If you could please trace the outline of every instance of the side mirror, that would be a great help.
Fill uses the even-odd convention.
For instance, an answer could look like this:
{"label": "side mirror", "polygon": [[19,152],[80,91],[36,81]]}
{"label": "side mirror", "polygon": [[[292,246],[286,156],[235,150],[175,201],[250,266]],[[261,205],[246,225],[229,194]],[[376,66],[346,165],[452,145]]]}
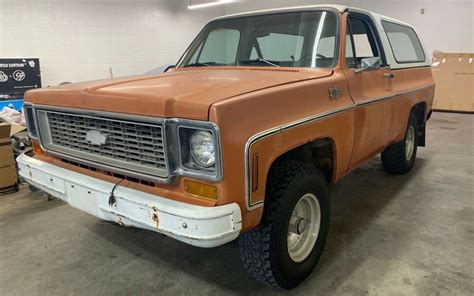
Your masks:
{"label": "side mirror", "polygon": [[379,69],[381,66],[381,62],[379,57],[371,57],[367,58],[363,58],[361,61],[361,65],[357,70],[356,68],[355,73],[360,73],[364,71],[371,71]]}

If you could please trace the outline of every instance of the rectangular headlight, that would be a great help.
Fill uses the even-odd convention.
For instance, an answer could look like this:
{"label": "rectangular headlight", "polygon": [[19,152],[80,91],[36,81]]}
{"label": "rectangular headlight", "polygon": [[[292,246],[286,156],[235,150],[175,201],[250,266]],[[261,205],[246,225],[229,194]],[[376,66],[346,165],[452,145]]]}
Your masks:
{"label": "rectangular headlight", "polygon": [[171,121],[167,123],[172,135],[168,143],[170,150],[172,172],[176,175],[186,176],[211,181],[220,181],[222,177],[222,169],[219,132],[218,127],[213,123],[209,122],[181,119]]}
{"label": "rectangular headlight", "polygon": [[181,165],[182,165],[188,169],[211,172],[216,170],[217,149],[217,145],[215,133],[209,129],[200,129],[188,127],[179,127],[179,136]]}

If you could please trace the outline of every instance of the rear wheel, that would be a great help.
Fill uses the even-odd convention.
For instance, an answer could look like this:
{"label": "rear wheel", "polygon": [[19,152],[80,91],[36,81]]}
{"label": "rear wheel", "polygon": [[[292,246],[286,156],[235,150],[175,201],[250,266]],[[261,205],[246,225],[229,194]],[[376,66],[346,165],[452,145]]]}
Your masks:
{"label": "rear wheel", "polygon": [[418,140],[418,129],[417,120],[415,116],[411,113],[405,136],[403,140],[390,146],[383,151],[381,155],[382,163],[386,171],[395,174],[404,174],[409,172],[412,168],[415,162],[417,152]]}
{"label": "rear wheel", "polygon": [[330,205],[326,181],[322,173],[313,166],[302,162],[287,161],[279,164],[270,174],[264,213],[261,224],[254,229],[241,235],[239,239],[241,258],[245,267],[251,276],[257,280],[271,286],[289,289],[293,288],[310,275],[316,265],[323,250],[329,227]]}

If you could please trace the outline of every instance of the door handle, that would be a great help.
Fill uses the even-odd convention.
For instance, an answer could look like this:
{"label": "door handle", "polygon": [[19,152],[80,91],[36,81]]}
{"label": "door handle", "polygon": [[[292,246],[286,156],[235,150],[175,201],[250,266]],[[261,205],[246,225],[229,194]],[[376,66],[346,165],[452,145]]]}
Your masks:
{"label": "door handle", "polygon": [[383,76],[384,77],[392,79],[396,76],[392,73],[384,73]]}

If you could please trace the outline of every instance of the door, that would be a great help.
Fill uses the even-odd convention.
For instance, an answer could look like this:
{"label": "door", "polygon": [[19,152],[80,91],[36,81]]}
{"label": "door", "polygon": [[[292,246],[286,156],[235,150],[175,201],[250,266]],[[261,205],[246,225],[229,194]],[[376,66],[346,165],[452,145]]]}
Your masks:
{"label": "door", "polygon": [[[393,94],[391,78],[392,73],[387,64],[382,46],[376,30],[370,17],[357,13],[349,13],[347,18],[346,51],[345,64],[343,68],[348,81],[350,95],[356,105],[355,118],[355,127],[354,148],[351,163],[351,168],[357,167],[366,160],[383,149],[390,140],[393,116],[391,115]],[[371,58],[378,58],[379,62],[364,70],[364,63]]]}

